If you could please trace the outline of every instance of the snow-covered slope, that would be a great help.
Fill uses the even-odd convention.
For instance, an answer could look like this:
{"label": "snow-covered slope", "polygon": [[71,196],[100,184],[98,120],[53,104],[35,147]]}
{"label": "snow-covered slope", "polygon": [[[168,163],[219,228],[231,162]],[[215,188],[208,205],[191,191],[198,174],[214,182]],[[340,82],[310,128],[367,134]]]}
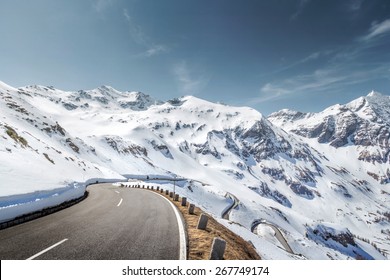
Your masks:
{"label": "snow-covered slope", "polygon": [[[389,207],[390,193],[388,176],[389,158],[381,154],[381,160],[361,160],[362,144],[340,132],[321,141],[309,132],[316,124],[334,113],[306,114],[288,111],[279,112],[267,119],[254,109],[233,107],[212,103],[190,96],[162,102],[140,92],[120,92],[108,86],[86,91],[66,92],[43,86],[31,86],[17,89],[0,83],[0,179],[0,213],[14,197],[36,191],[47,191],[62,187],[74,187],[89,180],[120,178],[136,178],[142,175],[153,177],[177,177],[187,179],[179,184],[179,192],[218,218],[230,200],[224,197],[229,193],[239,199],[239,205],[229,215],[234,224],[224,223],[254,243],[264,258],[308,258],[313,259],[386,258],[383,254],[390,250]],[[390,108],[377,99],[388,97],[373,95],[362,99],[372,99],[369,104],[376,104],[375,108],[355,101],[345,106],[350,109],[327,109],[331,112],[338,110],[340,120],[334,120],[343,127],[341,118],[348,118],[352,113],[359,116],[358,128],[366,122],[388,127]],[[257,235],[251,232],[252,222],[261,220],[263,225],[270,224],[280,229],[295,254],[284,251],[269,231],[262,226]],[[380,134],[380,140],[373,133],[370,144],[363,147],[372,153],[388,149],[389,134]],[[378,250],[368,243],[375,244]]]}

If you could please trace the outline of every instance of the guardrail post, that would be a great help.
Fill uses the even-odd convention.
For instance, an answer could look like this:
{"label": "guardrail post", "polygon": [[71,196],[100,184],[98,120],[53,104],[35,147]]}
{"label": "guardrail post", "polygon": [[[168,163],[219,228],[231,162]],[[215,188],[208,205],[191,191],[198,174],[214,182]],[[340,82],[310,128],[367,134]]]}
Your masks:
{"label": "guardrail post", "polygon": [[169,194],[169,190],[166,190],[165,193],[167,196]]}
{"label": "guardrail post", "polygon": [[209,259],[212,260],[223,260],[223,256],[226,248],[226,241],[217,237],[215,237],[213,241]]}
{"label": "guardrail post", "polygon": [[160,187],[158,185],[157,187],[157,191],[159,191]]}
{"label": "guardrail post", "polygon": [[173,198],[173,192],[169,192],[169,197],[172,198]]}
{"label": "guardrail post", "polygon": [[186,197],[182,197],[181,204],[181,206],[186,206],[187,204],[187,198]]}
{"label": "guardrail post", "polygon": [[197,229],[205,230],[207,226],[208,220],[209,219],[207,215],[203,214],[201,214],[201,215],[198,222]]}
{"label": "guardrail post", "polygon": [[193,213],[194,215],[195,205],[194,204],[190,204],[188,209],[188,213],[192,215]]}
{"label": "guardrail post", "polygon": [[152,185],[151,190],[154,190],[154,186],[153,187]]}
{"label": "guardrail post", "polygon": [[161,188],[160,192],[163,193],[165,191]]}
{"label": "guardrail post", "polygon": [[174,201],[179,201],[179,194],[175,194]]}

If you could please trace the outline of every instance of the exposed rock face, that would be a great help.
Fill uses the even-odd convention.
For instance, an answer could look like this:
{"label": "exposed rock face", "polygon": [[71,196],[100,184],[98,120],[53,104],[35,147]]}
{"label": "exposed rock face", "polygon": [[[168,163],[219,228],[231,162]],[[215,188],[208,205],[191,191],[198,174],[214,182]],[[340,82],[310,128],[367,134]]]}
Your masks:
{"label": "exposed rock face", "polygon": [[[284,110],[269,116],[269,120],[298,135],[309,138],[316,138],[319,143],[325,143],[337,148],[343,147],[349,145],[359,146],[359,160],[376,163],[390,163],[390,97],[382,95],[373,91],[369,95],[357,99],[345,105],[336,105],[316,114],[312,114],[294,113]],[[378,149],[372,149],[369,147],[375,147]]]}
{"label": "exposed rock face", "polygon": [[[266,118],[253,109],[245,107],[233,107],[209,102],[190,96],[172,99],[166,102],[158,101],[141,92],[120,92],[108,86],[103,86],[97,89],[68,92],[57,90],[52,87],[34,86],[16,89],[0,84],[0,107],[2,114],[0,121],[0,174],[3,178],[14,171],[12,185],[26,185],[35,180],[18,179],[30,176],[28,172],[31,166],[42,166],[47,172],[40,174],[40,182],[44,182],[48,176],[53,180],[85,182],[88,178],[116,178],[121,175],[136,175],[155,174],[165,177],[179,176],[194,182],[188,195],[197,195],[197,199],[212,196],[214,200],[202,205],[215,215],[219,215],[219,207],[226,202],[225,193],[230,193],[240,200],[231,218],[247,227],[256,219],[266,219],[284,230],[288,235],[304,240],[294,245],[307,252],[302,244],[310,244],[316,253],[332,248],[331,254],[334,259],[341,255],[353,256],[343,252],[345,246],[355,249],[352,234],[360,235],[390,251],[390,245],[381,241],[388,239],[388,220],[389,206],[390,163],[389,159],[390,109],[388,97],[373,93],[345,105],[336,105],[316,114],[309,114],[286,110],[275,113]],[[336,226],[318,227],[328,221]],[[346,225],[346,229],[332,231],[341,225]]]}
{"label": "exposed rock face", "polygon": [[357,245],[351,232],[347,229],[337,229],[337,230],[327,225],[318,224],[314,229],[310,228],[308,230],[308,235],[312,238],[316,240],[320,240],[325,243],[329,241],[330,240],[332,240],[340,244],[345,247],[349,246],[347,245],[357,246]]}

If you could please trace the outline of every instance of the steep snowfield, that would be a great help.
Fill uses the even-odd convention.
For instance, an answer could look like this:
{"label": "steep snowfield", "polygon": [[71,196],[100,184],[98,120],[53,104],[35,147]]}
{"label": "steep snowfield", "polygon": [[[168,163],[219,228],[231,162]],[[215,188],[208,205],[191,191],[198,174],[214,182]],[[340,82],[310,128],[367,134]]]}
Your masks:
{"label": "steep snowfield", "polygon": [[[13,88],[1,82],[0,87],[0,220],[5,220],[35,206],[49,198],[51,203],[58,202],[59,197],[65,200],[83,193],[86,183],[103,180],[148,177],[161,179],[149,182],[173,188],[172,182],[161,178],[181,178],[176,187],[177,192],[187,197],[234,231],[253,242],[262,257],[270,259],[346,259],[350,258],[385,259],[390,248],[390,219],[389,160],[387,156],[373,157],[376,153],[386,151],[389,135],[382,133],[388,126],[389,106],[386,97],[375,93],[344,106],[338,105],[318,114],[306,114],[284,110],[267,119],[254,109],[233,107],[209,102],[190,96],[163,102],[139,92],[120,92],[108,86],[86,91],[66,92],[51,87],[37,86]],[[264,225],[257,229],[257,234],[251,232],[252,222],[262,220],[279,228],[295,254],[285,251],[271,229]],[[370,135],[370,142],[355,137],[367,122],[375,122],[376,128]],[[240,204],[230,213],[229,222],[220,218],[223,211],[231,202],[228,192],[238,198]],[[336,128],[329,132],[323,123],[330,115]],[[348,127],[343,130],[343,118],[354,125],[354,132]],[[369,153],[371,161],[362,159],[362,153]],[[318,140],[323,133],[325,141]]]}

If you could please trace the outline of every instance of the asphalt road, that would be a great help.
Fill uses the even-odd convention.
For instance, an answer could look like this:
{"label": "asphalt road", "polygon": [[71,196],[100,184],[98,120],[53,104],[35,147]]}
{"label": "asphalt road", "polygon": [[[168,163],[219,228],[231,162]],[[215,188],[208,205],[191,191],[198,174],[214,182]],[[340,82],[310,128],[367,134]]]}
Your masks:
{"label": "asphalt road", "polygon": [[173,208],[166,199],[155,193],[146,190],[116,187],[110,184],[100,184],[89,187],[89,195],[87,199],[71,207],[44,217],[0,231],[0,259],[48,259],[52,260],[59,259],[75,260],[84,259],[95,260],[102,259],[106,260],[167,259],[179,259],[180,242],[178,222]]}
{"label": "asphalt road", "polygon": [[231,211],[237,207],[238,207],[239,203],[239,202],[238,198],[230,193],[227,193],[227,197],[231,198],[233,202],[232,205],[223,211],[222,216],[222,218],[228,220],[230,219],[230,215]]}
{"label": "asphalt road", "polygon": [[265,222],[261,222],[252,228],[252,232],[256,233],[257,235],[257,228],[259,224],[263,224],[268,226],[272,228],[274,230],[275,234],[275,236],[280,243],[286,251],[292,254],[295,254],[292,249],[289,245],[287,241],[284,237],[279,228],[274,225],[270,223]]}

